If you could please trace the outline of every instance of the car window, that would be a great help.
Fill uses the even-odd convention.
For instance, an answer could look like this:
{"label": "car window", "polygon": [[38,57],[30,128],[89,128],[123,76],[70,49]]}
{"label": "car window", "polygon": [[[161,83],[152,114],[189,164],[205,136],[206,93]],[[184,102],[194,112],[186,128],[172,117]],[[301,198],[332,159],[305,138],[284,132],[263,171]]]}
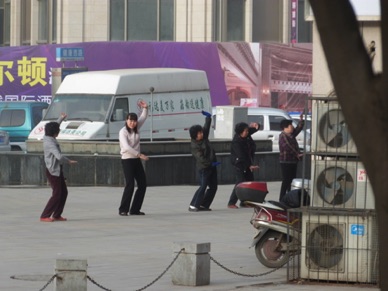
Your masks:
{"label": "car window", "polygon": [[258,123],[260,126],[259,130],[263,130],[264,128],[264,116],[262,115],[248,115],[248,124],[249,124],[253,122]]}
{"label": "car window", "polygon": [[24,110],[16,109],[13,110],[5,109],[1,111],[0,116],[0,126],[3,127],[11,127],[20,126],[24,124],[25,122],[25,112]]}
{"label": "car window", "polygon": [[[304,129],[309,130],[311,129],[311,120],[305,120],[305,124]],[[299,122],[300,119],[298,118],[293,118],[294,122],[294,123],[295,128]]]}
{"label": "car window", "polygon": [[279,131],[281,131],[280,124],[281,121],[285,119],[287,119],[283,116],[269,116],[270,130]]}
{"label": "car window", "polygon": [[32,118],[33,122],[32,126],[35,127],[42,119],[43,108],[41,107],[33,107],[32,110]]}
{"label": "car window", "polygon": [[114,105],[113,112],[111,118],[112,121],[121,121],[125,120],[128,113],[128,109],[129,105],[128,104],[128,98],[117,98]]}

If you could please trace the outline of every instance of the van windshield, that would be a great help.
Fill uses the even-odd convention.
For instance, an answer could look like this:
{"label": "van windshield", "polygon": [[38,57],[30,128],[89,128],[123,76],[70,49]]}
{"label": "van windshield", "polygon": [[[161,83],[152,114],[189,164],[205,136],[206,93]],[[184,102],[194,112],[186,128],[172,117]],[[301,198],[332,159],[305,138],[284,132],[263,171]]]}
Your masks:
{"label": "van windshield", "polygon": [[112,97],[111,95],[60,95],[56,95],[46,113],[44,120],[57,120],[60,116],[62,112],[67,114],[66,120],[76,120],[99,121],[104,121],[107,114]]}

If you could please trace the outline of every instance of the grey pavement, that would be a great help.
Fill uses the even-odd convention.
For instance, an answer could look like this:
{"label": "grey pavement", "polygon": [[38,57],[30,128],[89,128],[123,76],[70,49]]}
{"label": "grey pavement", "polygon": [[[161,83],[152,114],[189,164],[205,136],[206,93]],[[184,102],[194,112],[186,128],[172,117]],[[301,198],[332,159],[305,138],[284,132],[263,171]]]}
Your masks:
{"label": "grey pavement", "polygon": [[[119,291],[140,289],[152,282],[166,269],[175,255],[173,251],[173,243],[188,241],[202,243],[208,241],[211,245],[210,255],[229,269],[245,274],[260,274],[270,270],[258,262],[253,249],[249,247],[255,231],[249,222],[253,209],[227,209],[226,205],[233,185],[221,185],[212,206],[213,211],[196,213],[188,212],[188,205],[197,186],[168,186],[148,188],[142,209],[147,215],[123,217],[119,216],[117,208],[121,198],[122,188],[116,187],[69,187],[69,195],[63,216],[69,218],[67,222],[44,223],[39,221],[39,216],[51,193],[51,189],[46,187],[0,187],[0,245],[2,250],[0,256],[0,290],[40,290],[54,273],[55,262],[57,258],[73,258],[86,259],[88,263],[88,275],[107,289]],[[297,284],[287,282],[287,268],[284,267],[268,275],[257,277],[243,277],[228,272],[212,262],[210,285],[193,287],[172,285],[170,270],[146,290],[195,290],[199,291],[220,290],[303,290],[308,291],[322,290],[359,291],[378,290],[378,288],[369,286],[314,283],[308,282]],[[268,199],[276,199],[279,194],[280,182],[270,182]],[[102,289],[88,281],[88,290],[102,290]],[[51,283],[45,290],[53,290],[55,284]],[[14,280],[11,276],[29,280]]]}

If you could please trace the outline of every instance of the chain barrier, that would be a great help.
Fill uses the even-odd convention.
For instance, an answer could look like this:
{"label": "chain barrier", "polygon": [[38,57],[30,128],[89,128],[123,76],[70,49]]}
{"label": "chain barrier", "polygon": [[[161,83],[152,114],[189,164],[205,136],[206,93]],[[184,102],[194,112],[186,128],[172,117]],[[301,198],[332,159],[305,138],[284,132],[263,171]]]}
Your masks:
{"label": "chain barrier", "polygon": [[144,290],[152,285],[162,277],[171,267],[175,262],[179,256],[185,249],[183,247],[177,254],[173,260],[161,274],[153,281],[147,285],[142,288],[136,290],[136,291],[140,291]]}
{"label": "chain barrier", "polygon": [[[171,267],[175,262],[179,256],[184,250],[184,248],[182,248],[177,254],[172,261],[162,273],[155,279],[150,283],[139,289],[134,290],[136,291],[140,291],[144,290],[152,285],[158,281]],[[112,291],[113,290],[107,289],[99,284],[89,276],[86,277],[94,284],[104,290],[108,291]]]}
{"label": "chain barrier", "polygon": [[40,289],[39,290],[39,291],[43,291],[45,288],[46,290],[46,288],[50,283],[51,285],[51,282],[55,279],[57,275],[56,274],[52,276],[44,286]]}
{"label": "chain barrier", "polygon": [[[229,272],[239,276],[250,277],[258,277],[270,274],[282,268],[283,266],[270,270],[270,271],[258,274],[245,274],[234,271],[226,267],[220,263],[215,259],[211,256],[210,255],[210,260],[211,260],[217,265],[223,269]],[[291,257],[289,261],[292,259]]]}
{"label": "chain barrier", "polygon": [[[214,258],[210,255],[210,260],[223,269],[229,272],[239,276],[248,277],[259,277],[267,275],[272,273],[282,268],[283,266],[276,268],[272,269],[269,271],[263,273],[257,274],[245,274],[234,271],[228,268],[219,262]],[[172,261],[160,275],[150,283],[139,289],[134,290],[137,291],[142,291],[146,289],[151,286],[164,276],[167,271],[168,271],[178,258],[181,253],[186,249],[182,248],[173,259]],[[103,290],[108,291],[112,291],[112,290],[105,287],[98,283],[88,275],[87,274],[87,279],[92,283]],[[55,273],[48,281],[39,291],[41,291],[45,290],[50,283],[58,276]],[[294,260],[294,256],[290,256],[289,262],[292,260]]]}
{"label": "chain barrier", "polygon": [[110,289],[108,289],[103,286],[102,285],[98,283],[88,275],[87,274],[87,279],[92,283],[98,287],[106,291],[113,291]]}

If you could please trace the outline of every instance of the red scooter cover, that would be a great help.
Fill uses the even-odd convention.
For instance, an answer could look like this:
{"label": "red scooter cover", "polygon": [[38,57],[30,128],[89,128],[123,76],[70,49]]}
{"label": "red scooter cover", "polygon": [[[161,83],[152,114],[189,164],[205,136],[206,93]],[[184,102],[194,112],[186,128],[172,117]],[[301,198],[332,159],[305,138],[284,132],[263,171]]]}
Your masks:
{"label": "red scooter cover", "polygon": [[243,183],[239,183],[236,187],[236,194],[240,201],[250,201],[259,203],[263,203],[268,191],[266,182],[241,182]]}

